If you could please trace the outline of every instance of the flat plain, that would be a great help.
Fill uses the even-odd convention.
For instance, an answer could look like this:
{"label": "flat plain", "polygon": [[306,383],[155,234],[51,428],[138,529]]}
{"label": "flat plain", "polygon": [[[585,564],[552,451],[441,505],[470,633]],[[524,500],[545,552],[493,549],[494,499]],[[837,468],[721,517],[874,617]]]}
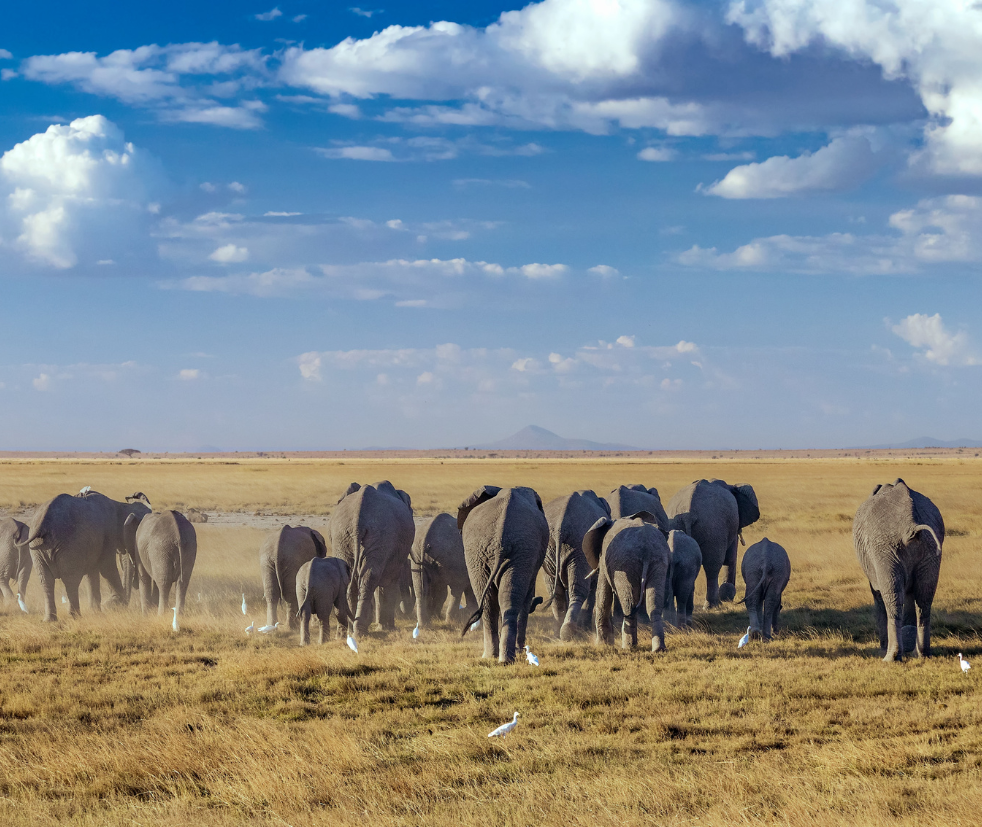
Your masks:
{"label": "flat plain", "polygon": [[[982,459],[954,452],[909,458],[875,452],[858,456],[539,457],[151,458],[0,459],[0,513],[29,514],[33,504],[87,485],[117,498],[143,490],[157,508],[199,508],[214,518],[198,526],[199,552],[182,629],[172,633],[168,617],[142,616],[135,607],[94,614],[83,597],[83,617],[42,625],[40,589],[33,579],[28,591],[29,616],[8,605],[0,613],[0,823],[109,825],[510,824],[977,824],[982,807],[982,657],[979,542],[982,537]],[[411,493],[417,516],[451,510],[479,484],[530,485],[546,500],[573,489],[592,488],[602,495],[620,483],[656,486],[665,501],[681,486],[704,476],[754,484],[763,518],[743,533],[748,544],[766,535],[787,547],[793,566],[779,638],[737,651],[735,642],[748,623],[741,605],[701,612],[702,579],[697,585],[696,631],[669,633],[667,654],[652,655],[642,628],[636,652],[556,639],[552,618],[534,614],[528,639],[542,666],[481,661],[480,640],[439,622],[413,643],[411,618],[398,618],[396,633],[369,632],[354,655],[339,641],[300,649],[297,633],[246,637],[243,626],[265,616],[258,571],[258,545],[271,520],[323,527],[346,484],[388,479]],[[948,527],[939,589],[934,606],[934,657],[888,665],[878,659],[869,589],[851,549],[851,517],[875,485],[900,477],[935,501]],[[522,716],[514,733],[500,743],[485,736],[517,710]],[[960,672],[956,653],[979,660],[978,671]],[[244,591],[251,616],[238,609]]]}

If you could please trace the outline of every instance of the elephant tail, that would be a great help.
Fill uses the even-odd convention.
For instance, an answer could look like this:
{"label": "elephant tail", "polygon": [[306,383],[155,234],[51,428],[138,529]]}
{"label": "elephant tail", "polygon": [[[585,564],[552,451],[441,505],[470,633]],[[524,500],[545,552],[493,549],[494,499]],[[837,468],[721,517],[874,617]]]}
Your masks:
{"label": "elephant tail", "polygon": [[772,578],[772,573],[769,567],[769,562],[765,554],[763,562],[762,574],[759,582],[753,589],[745,593],[744,597],[736,603],[746,603],[747,599],[758,592],[765,593]]}
{"label": "elephant tail", "polygon": [[308,569],[307,574],[306,581],[304,585],[304,599],[298,610],[296,617],[298,618],[302,617],[304,613],[310,609],[311,597],[311,579],[313,571],[313,565],[311,564]]}
{"label": "elephant tail", "polygon": [[644,603],[647,584],[649,578],[650,564],[650,560],[645,560],[640,583],[640,591],[638,600],[632,607],[628,616],[633,617]]}
{"label": "elephant tail", "polygon": [[465,636],[471,625],[483,616],[484,609],[492,584],[496,583],[507,568],[510,562],[508,559],[499,559],[495,567],[490,574],[481,597],[477,602],[477,607],[475,611],[465,623],[462,628],[461,633],[462,638]]}
{"label": "elephant tail", "polygon": [[925,531],[929,533],[933,539],[935,543],[938,557],[941,555],[942,545],[935,530],[931,526],[924,524],[919,524],[914,526],[911,536],[912,539],[918,532]]}

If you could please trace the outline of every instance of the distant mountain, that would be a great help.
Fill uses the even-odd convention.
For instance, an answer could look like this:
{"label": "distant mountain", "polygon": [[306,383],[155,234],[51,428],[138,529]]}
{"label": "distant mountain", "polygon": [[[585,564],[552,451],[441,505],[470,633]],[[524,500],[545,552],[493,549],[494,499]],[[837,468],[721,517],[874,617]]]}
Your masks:
{"label": "distant mountain", "polygon": [[641,449],[625,445],[593,442],[589,440],[575,439],[567,439],[539,426],[531,425],[504,439],[477,447],[481,449],[498,450],[534,450],[557,451],[633,451]]}
{"label": "distant mountain", "polygon": [[869,446],[870,449],[891,449],[895,450],[937,448],[982,448],[982,441],[966,439],[959,439],[948,441],[940,440],[929,437],[920,437],[902,443],[888,444]]}

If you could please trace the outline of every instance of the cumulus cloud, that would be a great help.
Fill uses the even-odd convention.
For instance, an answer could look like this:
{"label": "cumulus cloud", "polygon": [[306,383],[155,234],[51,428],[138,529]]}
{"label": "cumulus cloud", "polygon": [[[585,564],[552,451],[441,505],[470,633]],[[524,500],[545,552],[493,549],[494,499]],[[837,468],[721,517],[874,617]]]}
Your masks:
{"label": "cumulus cloud", "polygon": [[308,352],[300,355],[297,359],[301,375],[304,380],[318,382],[322,380],[321,371],[321,357],[315,352]]}
{"label": "cumulus cloud", "polygon": [[951,333],[945,326],[940,315],[912,314],[891,327],[891,331],[919,351],[926,360],[942,366],[968,366],[981,364],[970,342],[966,332]]}
{"label": "cumulus cloud", "polygon": [[588,272],[592,273],[606,279],[609,278],[620,275],[619,270],[609,265],[600,264],[588,269]]}
{"label": "cumulus cloud", "polygon": [[7,60],[13,59],[13,54],[9,50],[0,48],[0,59]]}
{"label": "cumulus cloud", "polygon": [[47,391],[51,389],[52,380],[50,375],[42,372],[39,376],[32,380],[33,387],[39,391]]}
{"label": "cumulus cloud", "polygon": [[863,136],[837,138],[814,153],[807,152],[797,157],[775,156],[764,161],[735,167],[723,179],[704,189],[706,193],[730,199],[765,198],[776,198],[819,191],[843,190],[857,186],[871,174],[875,165],[875,157],[868,140]]}
{"label": "cumulus cloud", "polygon": [[185,381],[191,381],[199,379],[201,377],[201,373],[200,369],[181,369],[178,374],[178,379]]}
{"label": "cumulus cloud", "polygon": [[246,261],[249,257],[249,253],[248,248],[243,247],[239,247],[231,243],[221,246],[209,255],[209,259],[221,264],[240,263]]}
{"label": "cumulus cloud", "polygon": [[0,247],[9,246],[38,263],[62,269],[73,267],[78,261],[80,246],[92,254],[92,260],[111,258],[105,254],[138,232],[157,208],[154,200],[165,184],[159,162],[124,139],[122,131],[100,114],[74,120],[69,125],[57,124],[14,146],[0,157],[0,194],[6,194],[0,205],[0,239],[7,235],[2,228],[12,229],[12,241],[0,240]]}
{"label": "cumulus cloud", "polygon": [[665,147],[646,147],[639,152],[637,156],[640,160],[652,162],[665,162],[673,160],[677,157],[677,151],[671,148]]}
{"label": "cumulus cloud", "polygon": [[391,162],[396,160],[390,149],[382,147],[354,145],[350,146],[323,148],[317,148],[317,152],[327,159],[340,159],[383,162]]}
{"label": "cumulus cloud", "polygon": [[283,14],[281,10],[277,7],[275,7],[267,12],[255,14],[255,19],[259,21],[268,22],[274,20]]}

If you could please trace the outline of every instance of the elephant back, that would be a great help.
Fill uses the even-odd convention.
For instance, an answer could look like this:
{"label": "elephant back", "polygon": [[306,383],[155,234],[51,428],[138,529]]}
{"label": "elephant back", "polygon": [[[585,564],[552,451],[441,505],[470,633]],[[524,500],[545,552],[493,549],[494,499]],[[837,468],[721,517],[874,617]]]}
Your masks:
{"label": "elephant back", "polygon": [[615,520],[635,514],[641,511],[646,511],[654,515],[660,528],[667,529],[669,520],[656,488],[648,488],[639,484],[623,485],[610,492],[606,499],[609,504],[611,518]]}
{"label": "elephant back", "polygon": [[[943,519],[939,510],[929,498],[907,486],[901,478],[891,484],[878,486],[866,501],[860,505],[853,522],[853,536],[856,549],[861,558],[875,547],[885,546],[896,548],[908,545],[919,534],[919,528],[929,527],[937,540],[936,554],[940,557],[945,531]],[[933,539],[927,542],[935,550]]]}
{"label": "elephant back", "polygon": [[545,566],[548,575],[553,576],[557,568],[557,560],[562,561],[576,555],[583,556],[583,538],[597,520],[610,516],[610,508],[606,501],[591,490],[582,490],[555,499],[544,505],[544,511],[549,527],[549,535]]}
{"label": "elephant back", "polygon": [[451,570],[466,577],[466,567],[464,559],[464,550],[462,537],[456,526],[456,519],[450,513],[441,513],[420,526],[416,533],[413,546],[413,559]]}
{"label": "elephant back", "polygon": [[629,578],[641,579],[646,572],[649,579],[659,576],[663,581],[666,576],[670,558],[670,550],[665,536],[656,525],[638,517],[616,519],[607,532],[602,545],[601,565],[613,583],[612,579],[615,571],[625,572]]}
{"label": "elephant back", "polygon": [[356,482],[349,486],[349,492],[340,501],[331,515],[330,526],[332,554],[344,560],[352,568],[360,548],[368,544],[389,549],[394,552],[393,558],[407,558],[411,551],[415,534],[415,526],[408,494],[397,489],[388,482],[372,485],[359,486],[355,491]]}

